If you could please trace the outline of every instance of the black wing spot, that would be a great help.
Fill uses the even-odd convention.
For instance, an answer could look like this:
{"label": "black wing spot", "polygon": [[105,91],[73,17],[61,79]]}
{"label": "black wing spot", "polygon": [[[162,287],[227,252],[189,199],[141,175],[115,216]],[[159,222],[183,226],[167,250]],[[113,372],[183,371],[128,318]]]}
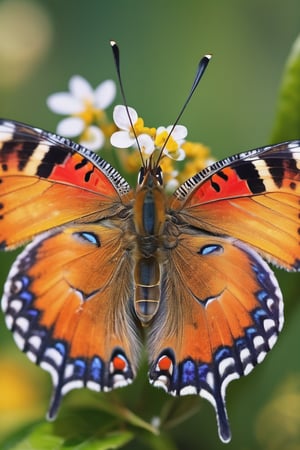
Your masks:
{"label": "black wing spot", "polygon": [[216,175],[220,177],[222,180],[227,181],[228,181],[228,177],[229,179],[228,175],[221,170],[222,171],[217,172]]}
{"label": "black wing spot", "polygon": [[88,162],[89,161],[85,158],[83,158],[81,162],[76,164],[75,166],[75,170],[78,170],[84,167]]}
{"label": "black wing spot", "polygon": [[56,146],[49,146],[49,148],[37,169],[37,171],[36,175],[43,178],[47,178],[50,176],[54,166],[62,164],[70,153],[70,150],[67,151],[62,147],[58,145]]}
{"label": "black wing spot", "polygon": [[245,163],[240,165],[240,166],[235,167],[235,170],[240,179],[245,180],[250,190],[253,194],[258,194],[266,191],[266,189],[263,181],[260,177],[258,170],[256,169],[254,164],[250,162]]}
{"label": "black wing spot", "polygon": [[86,182],[90,182],[89,181],[92,175],[94,170],[93,169],[87,172],[86,173],[84,177],[84,181]]}
{"label": "black wing spot", "polygon": [[211,184],[212,188],[217,192],[220,192],[221,190],[221,188],[219,184],[215,182],[211,179]]}

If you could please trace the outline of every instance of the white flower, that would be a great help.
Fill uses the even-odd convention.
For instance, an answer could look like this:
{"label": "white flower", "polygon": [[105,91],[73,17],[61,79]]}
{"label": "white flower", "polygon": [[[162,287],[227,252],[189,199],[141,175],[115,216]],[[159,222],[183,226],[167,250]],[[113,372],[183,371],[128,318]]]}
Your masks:
{"label": "white flower", "polygon": [[152,138],[147,134],[144,133],[137,136],[138,146],[141,150],[144,155],[149,156],[154,152],[155,148],[153,138]]}
{"label": "white flower", "polygon": [[103,147],[103,146],[105,142],[105,137],[103,133],[99,127],[94,125],[91,125],[85,130],[80,140],[80,144],[90,149],[91,150],[96,151]]}
{"label": "white flower", "polygon": [[166,182],[165,188],[168,193],[172,193],[179,187],[179,183],[177,179],[175,178],[170,178],[170,180]]}
{"label": "white flower", "polygon": [[[152,136],[155,130],[150,128],[144,127],[144,122],[138,115],[135,109],[121,105],[117,105],[114,109],[113,115],[113,119],[115,123],[120,130],[112,134],[111,139],[111,144],[115,147],[121,148],[138,147],[144,155],[149,156],[154,152],[154,141]],[[132,129],[133,125],[135,134]],[[129,117],[130,115],[131,123]]]}
{"label": "white flower", "polygon": [[[119,105],[114,108],[113,119],[120,131],[115,132],[111,137],[111,143],[114,147],[123,148],[127,148],[132,146],[139,147],[145,156],[149,156],[153,153],[155,149],[159,150],[163,148],[163,153],[167,156],[175,160],[181,160],[185,158],[185,153],[181,146],[184,142],[187,132],[186,126],[176,125],[173,130],[172,124],[168,128],[160,127],[158,129],[145,127],[143,119],[139,117],[136,111],[130,107],[126,107],[122,105]],[[129,119],[130,115],[131,122]]]}
{"label": "white flower", "polygon": [[163,148],[163,153],[172,159],[179,161],[183,160],[185,157],[185,153],[181,146],[184,142],[187,135],[187,127],[180,125],[176,125],[172,131],[173,125],[169,125],[168,127],[158,127],[157,132],[156,130],[155,144],[157,148]]}
{"label": "white flower", "polygon": [[114,107],[113,115],[113,119],[118,128],[121,130],[113,133],[110,139],[112,145],[118,148],[127,148],[131,146],[136,143],[136,138],[132,131],[132,127],[128,115],[129,113],[133,127],[137,122],[138,118],[138,114],[134,109],[130,107],[126,107],[122,105],[118,105]]}
{"label": "white flower", "polygon": [[54,113],[72,116],[61,120],[58,124],[57,129],[57,133],[72,138],[83,134],[84,135],[80,141],[81,145],[86,145],[95,150],[101,148],[106,140],[100,126],[95,126],[94,122],[102,118],[104,111],[114,100],[116,93],[116,87],[114,81],[108,80],[103,82],[94,90],[86,79],[78,75],[74,75],[69,82],[69,92],[61,92],[50,95],[47,100],[47,105]]}

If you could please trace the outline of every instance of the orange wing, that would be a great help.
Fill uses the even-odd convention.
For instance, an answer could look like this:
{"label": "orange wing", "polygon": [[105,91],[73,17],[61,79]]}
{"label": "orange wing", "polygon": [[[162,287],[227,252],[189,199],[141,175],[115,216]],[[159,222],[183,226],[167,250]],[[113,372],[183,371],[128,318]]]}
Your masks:
{"label": "orange wing", "polygon": [[122,244],[122,232],[120,228],[107,221],[102,225],[74,225],[57,229],[52,232],[41,235],[25,248],[12,267],[6,284],[2,305],[6,318],[7,325],[13,332],[16,342],[22,351],[26,352],[29,358],[51,373],[54,387],[54,392],[48,416],[52,419],[56,414],[62,395],[75,388],[86,387],[96,390],[107,390],[129,384],[135,375],[138,355],[138,343],[129,311],[130,298],[132,298],[131,261]]}
{"label": "orange wing", "polygon": [[113,215],[123,209],[126,196],[130,188],[121,175],[105,161],[94,153],[68,140],[47,132],[16,122],[0,120],[0,195],[1,223],[0,242],[3,248],[10,248],[19,245],[44,231],[77,219],[85,218],[85,221],[92,221]]}
{"label": "orange wing", "polygon": [[257,253],[238,240],[209,235],[183,232],[180,237],[178,246],[169,252],[169,260],[163,276],[161,307],[154,321],[149,338],[150,372],[150,382],[174,395],[198,394],[211,402],[216,410],[220,437],[225,443],[231,439],[225,403],[225,391],[229,382],[249,373],[255,365],[263,360],[266,354],[275,343],[283,324],[283,305],[280,289],[270,268]]}
{"label": "orange wing", "polygon": [[296,141],[255,150],[228,158],[211,166],[184,183],[176,192],[171,201],[170,208],[176,211],[176,216],[178,220],[213,234],[232,236],[241,240],[256,248],[262,255],[270,261],[288,270],[300,270],[300,142]]}
{"label": "orange wing", "polygon": [[151,364],[150,379],[154,385],[160,386],[174,395],[197,393],[209,400],[216,409],[220,438],[227,443],[231,439],[225,403],[225,390],[230,381],[250,372],[256,364],[262,360],[275,342],[283,324],[283,306],[281,293],[277,282],[271,270],[261,256],[289,270],[300,270],[300,142],[296,141],[258,149],[228,158],[214,164],[185,182],[169,201],[169,230],[176,226],[177,245],[169,251],[168,272],[164,274],[161,301],[162,308],[155,319],[149,342]]}

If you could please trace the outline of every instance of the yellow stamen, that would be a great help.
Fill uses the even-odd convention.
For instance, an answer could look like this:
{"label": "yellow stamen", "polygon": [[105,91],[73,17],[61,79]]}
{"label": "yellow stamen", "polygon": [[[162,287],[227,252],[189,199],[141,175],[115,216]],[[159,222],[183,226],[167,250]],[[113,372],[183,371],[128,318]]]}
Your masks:
{"label": "yellow stamen", "polygon": [[110,138],[113,133],[118,130],[117,126],[113,123],[105,123],[101,125],[101,129],[104,134],[106,138]]}
{"label": "yellow stamen", "polygon": [[[137,136],[141,134],[146,134],[150,136],[150,137],[154,137],[156,132],[156,129],[154,128],[145,127],[144,125],[144,121],[142,118],[138,118],[134,125],[134,129]],[[134,134],[132,133],[131,133],[132,135]]]}
{"label": "yellow stamen", "polygon": [[141,159],[139,154],[136,150],[134,152],[127,154],[124,152],[118,154],[119,157],[122,163],[122,167],[129,173],[136,173],[139,169],[141,165]]}
{"label": "yellow stamen", "polygon": [[168,140],[167,143],[165,147],[168,151],[170,153],[176,152],[178,149],[178,144],[172,137],[171,135],[170,137],[169,134],[166,130],[156,135],[155,140],[155,146],[158,148],[163,148],[168,137]]}
{"label": "yellow stamen", "polygon": [[85,101],[85,107],[84,111],[74,115],[75,116],[81,118],[87,126],[95,122],[99,123],[104,120],[105,116],[105,112],[103,110],[95,108],[91,102],[89,101]]}
{"label": "yellow stamen", "polygon": [[195,158],[193,157],[202,158],[207,158],[209,155],[210,151],[208,147],[200,143],[196,142],[196,143],[188,141],[187,141],[182,144],[182,147],[185,152],[187,158]]}
{"label": "yellow stamen", "polygon": [[185,162],[183,170],[180,173],[178,177],[180,184],[186,180],[205,168],[210,158],[210,149],[206,146],[200,143],[195,143],[187,141],[182,146],[185,152],[188,159],[190,159]]}

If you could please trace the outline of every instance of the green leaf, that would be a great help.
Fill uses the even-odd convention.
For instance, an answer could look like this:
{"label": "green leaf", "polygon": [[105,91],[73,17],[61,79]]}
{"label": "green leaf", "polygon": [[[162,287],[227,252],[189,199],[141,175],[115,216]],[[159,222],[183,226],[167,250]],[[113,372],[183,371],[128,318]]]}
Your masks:
{"label": "green leaf", "polygon": [[286,64],[280,89],[277,111],[275,119],[275,123],[270,142],[275,143],[287,140],[300,138],[300,35],[296,40],[292,48]]}
{"label": "green leaf", "polygon": [[158,433],[157,429],[148,422],[144,420],[134,413],[124,405],[118,401],[118,397],[114,396],[114,392],[98,398],[98,406],[101,410],[106,412],[136,427],[138,427],[148,431],[154,434]]}
{"label": "green leaf", "polygon": [[2,449],[19,450],[63,450],[72,448],[74,450],[98,450],[119,449],[134,438],[133,432],[121,426],[109,416],[94,409],[83,409],[67,413],[62,413],[58,419],[54,422],[40,422],[30,429],[25,437],[23,432],[19,434],[19,439],[14,438],[14,444],[12,444],[12,438],[7,439],[1,446]]}
{"label": "green leaf", "polygon": [[182,398],[171,398],[166,401],[162,409],[161,415],[160,419],[161,419],[163,429],[166,430],[170,429],[175,428],[180,424],[185,421],[189,418],[197,413],[200,409],[200,403],[198,397],[187,396]]}

